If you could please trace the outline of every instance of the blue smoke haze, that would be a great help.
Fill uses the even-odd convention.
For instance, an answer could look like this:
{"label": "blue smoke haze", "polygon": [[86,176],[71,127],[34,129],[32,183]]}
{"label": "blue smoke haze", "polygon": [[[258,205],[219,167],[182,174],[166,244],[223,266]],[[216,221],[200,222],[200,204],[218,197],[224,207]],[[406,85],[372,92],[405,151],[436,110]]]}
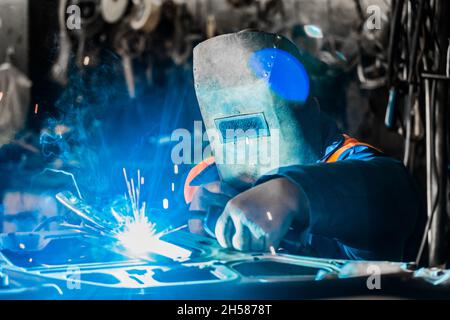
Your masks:
{"label": "blue smoke haze", "polygon": [[[170,135],[174,129],[182,127],[192,131],[193,121],[201,119],[196,101],[193,83],[191,65],[154,67],[153,73],[158,72],[164,76],[163,81],[148,84],[142,71],[136,73],[137,98],[130,99],[127,92],[119,57],[109,52],[103,59],[101,65],[79,71],[75,69],[71,70],[68,84],[55,104],[59,115],[48,119],[40,138],[43,155],[52,163],[57,159],[62,165],[61,169],[74,173],[83,197],[90,202],[109,202],[124,194],[126,188],[121,169],[126,168],[130,176],[135,174],[138,168],[145,179],[144,192],[143,196],[150,207],[162,208],[162,198],[168,198],[171,209],[183,206],[182,190],[183,174],[188,168],[181,168],[179,175],[174,175],[170,152],[173,144],[157,144],[160,137]],[[175,192],[170,191],[172,181],[176,187]]]}

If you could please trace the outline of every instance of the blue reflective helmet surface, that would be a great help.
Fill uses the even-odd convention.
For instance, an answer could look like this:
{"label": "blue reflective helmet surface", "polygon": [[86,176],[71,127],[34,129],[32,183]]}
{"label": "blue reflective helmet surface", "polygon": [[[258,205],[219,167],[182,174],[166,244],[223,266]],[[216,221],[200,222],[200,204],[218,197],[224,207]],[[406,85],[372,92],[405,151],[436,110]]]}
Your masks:
{"label": "blue reflective helmet surface", "polygon": [[309,78],[304,66],[298,59],[286,51],[275,48],[266,48],[257,51],[252,54],[249,60],[249,66],[258,78],[267,78],[268,84],[272,91],[282,98],[294,102],[305,103],[309,95],[310,87]]}

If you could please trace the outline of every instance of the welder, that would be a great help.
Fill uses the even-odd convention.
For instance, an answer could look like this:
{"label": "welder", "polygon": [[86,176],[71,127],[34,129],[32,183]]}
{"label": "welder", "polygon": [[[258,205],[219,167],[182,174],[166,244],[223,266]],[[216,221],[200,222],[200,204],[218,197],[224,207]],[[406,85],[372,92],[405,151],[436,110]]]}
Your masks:
{"label": "welder", "polygon": [[[297,253],[329,258],[400,261],[412,259],[421,230],[422,205],[415,184],[402,163],[384,154],[379,149],[350,137],[339,130],[333,120],[320,111],[320,102],[313,93],[321,89],[314,86],[309,69],[310,57],[285,37],[263,32],[247,30],[212,38],[200,43],[194,50],[194,76],[196,93],[206,129],[216,129],[220,137],[211,146],[213,156],[196,165],[188,175],[185,187],[185,199],[190,205],[191,218],[189,224],[191,232],[214,236],[222,247],[243,251],[272,251],[283,250],[293,244]],[[252,128],[261,133],[246,137],[247,145],[257,140],[275,143],[275,132],[279,133],[278,160],[276,164],[258,165],[251,163],[235,165],[216,161],[220,147],[236,144],[236,140],[227,140],[224,129],[242,129]],[[245,152],[238,148],[237,152]]]}

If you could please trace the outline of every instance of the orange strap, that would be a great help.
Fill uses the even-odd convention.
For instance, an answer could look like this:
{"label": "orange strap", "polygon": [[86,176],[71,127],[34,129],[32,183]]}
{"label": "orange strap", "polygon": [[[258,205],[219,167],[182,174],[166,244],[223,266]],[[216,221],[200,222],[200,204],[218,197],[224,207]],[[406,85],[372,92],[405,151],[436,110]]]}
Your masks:
{"label": "orange strap", "polygon": [[381,151],[374,147],[368,144],[360,142],[356,139],[352,138],[349,136],[345,134],[343,134],[345,140],[341,147],[334,151],[328,158],[325,162],[328,163],[336,162],[345,151],[355,146],[366,146],[374,149],[380,152],[382,152]]}
{"label": "orange strap", "polygon": [[199,186],[191,186],[190,183],[204,170],[209,166],[215,163],[215,159],[212,155],[211,157],[205,159],[196,165],[190,170],[185,182],[184,187],[184,194],[185,202],[189,204],[192,200],[195,193],[199,188]]}

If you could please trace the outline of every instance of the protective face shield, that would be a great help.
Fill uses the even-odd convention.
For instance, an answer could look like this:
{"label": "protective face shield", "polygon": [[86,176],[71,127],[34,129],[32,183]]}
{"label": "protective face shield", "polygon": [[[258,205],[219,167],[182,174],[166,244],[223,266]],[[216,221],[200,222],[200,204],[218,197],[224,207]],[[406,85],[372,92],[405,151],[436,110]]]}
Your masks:
{"label": "protective face shield", "polygon": [[264,174],[280,167],[298,164],[314,163],[320,154],[320,140],[317,108],[311,108],[308,104],[310,97],[310,81],[305,67],[301,61],[301,55],[295,45],[287,39],[278,35],[254,31],[243,31],[238,33],[228,34],[212,38],[201,43],[194,48],[194,75],[196,94],[211,146],[221,178],[239,190],[248,187]]}

